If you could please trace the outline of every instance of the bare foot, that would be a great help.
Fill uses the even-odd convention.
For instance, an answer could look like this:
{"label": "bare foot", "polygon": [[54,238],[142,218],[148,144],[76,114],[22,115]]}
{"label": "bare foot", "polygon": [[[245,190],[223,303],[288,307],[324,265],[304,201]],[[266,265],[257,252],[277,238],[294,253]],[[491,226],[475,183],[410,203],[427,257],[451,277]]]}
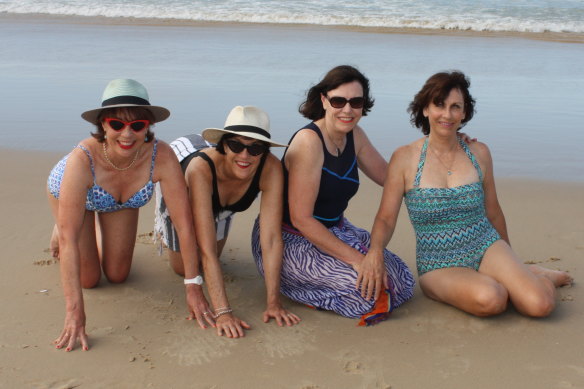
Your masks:
{"label": "bare foot", "polygon": [[553,283],[555,287],[559,287],[571,285],[574,279],[566,272],[557,270],[553,270],[542,267],[538,265],[530,265],[529,270],[534,274],[548,278]]}
{"label": "bare foot", "polygon": [[53,258],[59,259],[59,235],[58,230],[56,225],[54,225],[51,238],[50,241],[49,249],[51,254]]}

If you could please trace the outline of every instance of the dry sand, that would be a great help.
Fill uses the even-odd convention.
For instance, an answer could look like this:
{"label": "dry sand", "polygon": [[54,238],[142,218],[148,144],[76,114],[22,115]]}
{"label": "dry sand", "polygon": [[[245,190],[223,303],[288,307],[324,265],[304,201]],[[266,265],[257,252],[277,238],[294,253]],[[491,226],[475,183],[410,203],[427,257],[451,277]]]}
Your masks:
{"label": "dry sand", "polygon": [[[62,329],[64,309],[58,266],[46,252],[53,221],[45,198],[44,183],[49,170],[61,155],[40,152],[0,151],[0,173],[3,222],[0,235],[3,251],[0,275],[1,312],[0,319],[0,388],[394,388],[584,388],[583,328],[584,296],[578,282],[584,278],[584,185],[519,181],[498,181],[499,196],[507,218],[512,242],[516,251],[526,260],[570,272],[577,281],[573,287],[560,289],[557,311],[544,320],[526,319],[511,309],[496,318],[480,319],[425,298],[417,287],[414,299],[395,311],[390,320],[370,328],[356,327],[356,321],[325,312],[318,312],[285,300],[286,306],[303,318],[300,325],[284,329],[260,320],[265,305],[263,281],[256,272],[250,249],[250,231],[258,206],[237,217],[222,260],[232,308],[253,326],[245,338],[236,340],[217,337],[212,330],[201,330],[186,319],[182,280],[172,273],[165,258],[159,257],[148,235],[152,228],[152,203],[143,209],[131,276],[124,285],[111,285],[104,281],[97,289],[84,291],[91,351],[57,351],[50,343]],[[355,224],[370,228],[382,191],[365,182],[347,214]],[[403,213],[390,247],[414,269],[414,239],[407,215]]]}

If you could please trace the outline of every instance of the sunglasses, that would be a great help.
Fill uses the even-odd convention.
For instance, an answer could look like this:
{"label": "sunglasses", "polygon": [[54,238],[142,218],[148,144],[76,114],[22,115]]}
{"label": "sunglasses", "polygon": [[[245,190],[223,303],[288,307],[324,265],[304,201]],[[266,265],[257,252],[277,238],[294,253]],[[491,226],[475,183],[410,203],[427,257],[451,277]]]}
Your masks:
{"label": "sunglasses", "polygon": [[351,108],[356,109],[363,108],[365,101],[365,97],[356,97],[349,99],[342,97],[332,97],[326,96],[332,107],[337,109],[344,108],[347,103],[350,103]]}
{"label": "sunglasses", "polygon": [[262,154],[266,152],[268,148],[265,144],[257,143],[253,143],[249,145],[246,145],[233,139],[229,139],[225,141],[227,145],[231,151],[237,154],[241,153],[245,148],[249,154],[253,156],[257,156]]}
{"label": "sunglasses", "polygon": [[136,120],[128,122],[123,121],[119,119],[113,118],[104,118],[105,122],[115,131],[120,131],[128,126],[135,132],[139,132],[145,129],[150,124],[149,120]]}

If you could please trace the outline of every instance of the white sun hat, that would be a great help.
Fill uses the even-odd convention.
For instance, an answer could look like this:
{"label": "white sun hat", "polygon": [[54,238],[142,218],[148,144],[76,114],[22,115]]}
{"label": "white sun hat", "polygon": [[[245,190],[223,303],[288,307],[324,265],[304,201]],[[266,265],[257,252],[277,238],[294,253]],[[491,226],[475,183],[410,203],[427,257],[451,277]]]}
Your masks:
{"label": "white sun hat", "polygon": [[207,128],[202,133],[203,138],[209,142],[217,144],[223,135],[228,133],[255,139],[269,143],[273,146],[282,147],[287,147],[288,145],[275,142],[271,140],[270,131],[270,121],[268,115],[262,110],[253,106],[236,106],[230,112],[227,118],[223,129],[215,128]]}
{"label": "white sun hat", "polygon": [[137,81],[130,79],[116,79],[109,82],[104,91],[102,98],[102,104],[100,108],[87,111],[81,114],[82,118],[96,125],[98,117],[102,110],[111,108],[132,107],[141,107],[150,111],[154,117],[154,122],[159,122],[167,119],[170,115],[170,111],[163,107],[150,105],[148,93],[145,87]]}

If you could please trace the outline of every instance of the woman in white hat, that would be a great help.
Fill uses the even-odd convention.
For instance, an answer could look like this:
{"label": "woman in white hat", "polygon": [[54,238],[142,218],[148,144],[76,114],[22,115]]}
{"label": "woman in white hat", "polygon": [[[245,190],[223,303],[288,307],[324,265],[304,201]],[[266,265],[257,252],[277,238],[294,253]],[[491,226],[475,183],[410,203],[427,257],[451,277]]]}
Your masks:
{"label": "woman in white hat", "polygon": [[[214,310],[205,314],[206,319],[214,321],[218,334],[233,338],[244,336],[244,330],[250,328],[248,324],[234,315],[226,294],[219,259],[227,238],[234,213],[247,210],[260,192],[261,196],[259,223],[262,227],[261,248],[266,262],[265,279],[267,294],[267,307],[263,314],[264,323],[274,318],[278,325],[293,325],[299,322],[300,318],[284,309],[280,302],[280,274],[283,246],[281,232],[283,185],[283,174],[280,162],[270,151],[270,146],[287,147],[270,139],[270,127],[268,115],[258,108],[251,106],[236,106],[230,112],[223,128],[208,128],[199,135],[184,136],[170,143],[181,164],[189,193],[197,239],[204,271]],[[169,250],[170,264],[179,275],[184,274],[184,246],[180,244],[167,209],[170,201],[167,195],[160,196],[157,189],[155,230]]]}
{"label": "woman in white hat", "polygon": [[[351,224],[344,216],[344,212],[359,186],[359,169],[380,186],[384,183],[386,162],[368,139],[358,122],[374,106],[369,91],[369,80],[352,66],[338,66],[327,73],[325,77],[308,91],[307,98],[300,108],[302,115],[313,121],[294,134],[282,160],[286,179],[284,210],[283,240],[285,245],[281,284],[283,294],[294,300],[319,309],[330,310],[347,317],[360,318],[360,325],[373,324],[388,317],[390,311],[413,296],[414,277],[403,261],[388,250],[384,250],[380,261],[370,262],[365,259],[370,233]],[[266,257],[256,244],[252,244],[258,267],[266,266]],[[264,232],[264,227],[256,225],[253,237]]]}
{"label": "woman in white hat", "polygon": [[135,80],[119,79],[110,82],[104,91],[101,107],[83,113],[82,117],[97,127],[91,138],[83,140],[52,169],[48,181],[48,197],[56,221],[50,246],[53,256],[59,258],[66,305],[64,329],[55,341],[56,347],[72,351],[78,340],[85,351],[89,347],[85,326],[86,320],[82,289],[95,287],[100,281],[102,271],[111,283],[124,283],[130,271],[137,230],[139,209],[149,201],[154,191],[154,183],[158,183],[169,200],[169,211],[173,216],[180,240],[185,248],[183,253],[187,302],[190,313],[202,324],[208,305],[201,288],[193,282],[200,279],[195,238],[186,188],[180,168],[170,147],[154,138],[151,128],[153,124],[165,120],[171,114],[166,108],[150,105],[146,88]]}

